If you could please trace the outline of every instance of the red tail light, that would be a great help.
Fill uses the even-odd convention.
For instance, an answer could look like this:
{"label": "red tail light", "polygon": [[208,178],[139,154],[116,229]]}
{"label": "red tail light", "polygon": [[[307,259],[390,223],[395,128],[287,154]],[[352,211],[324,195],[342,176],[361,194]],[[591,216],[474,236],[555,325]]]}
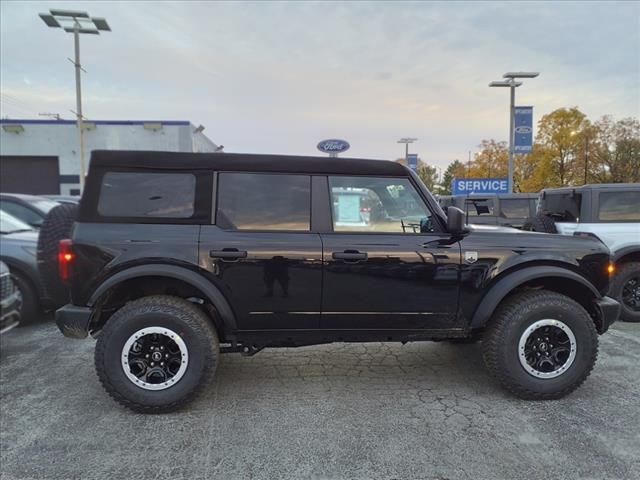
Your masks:
{"label": "red tail light", "polygon": [[72,250],[72,239],[64,239],[60,240],[58,248],[58,268],[60,279],[65,282],[69,280],[70,277],[72,264],[75,256]]}

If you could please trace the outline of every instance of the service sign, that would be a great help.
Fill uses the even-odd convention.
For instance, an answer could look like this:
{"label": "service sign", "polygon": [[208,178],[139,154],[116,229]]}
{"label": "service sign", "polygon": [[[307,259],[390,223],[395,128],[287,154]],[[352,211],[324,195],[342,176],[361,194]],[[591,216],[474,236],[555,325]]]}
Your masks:
{"label": "service sign", "polygon": [[317,144],[317,149],[324,153],[333,154],[338,154],[346,151],[350,148],[350,144],[347,141],[339,139],[328,139],[322,141]]}
{"label": "service sign", "polygon": [[533,132],[532,123],[532,119],[533,107],[529,106],[516,106],[514,109],[514,153],[518,154],[523,153],[529,153],[532,149]]}
{"label": "service sign", "polygon": [[452,195],[459,195],[475,193],[481,193],[485,194],[490,193],[508,193],[508,178],[454,178],[452,181]]}

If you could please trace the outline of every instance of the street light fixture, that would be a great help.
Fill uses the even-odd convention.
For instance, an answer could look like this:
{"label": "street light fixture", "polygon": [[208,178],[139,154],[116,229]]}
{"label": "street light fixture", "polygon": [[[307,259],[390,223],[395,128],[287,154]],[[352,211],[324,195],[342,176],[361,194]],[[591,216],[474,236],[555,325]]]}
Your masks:
{"label": "street light fixture", "polygon": [[517,81],[518,78],[534,78],[538,76],[540,72],[508,72],[503,75],[503,77],[509,80],[493,81],[489,83],[489,87],[506,87],[510,88],[510,121],[509,144],[508,169],[508,189],[509,193],[513,193],[513,167],[514,145],[514,132],[515,88],[521,86],[522,82]]}
{"label": "street light fixture", "polygon": [[80,189],[83,190],[85,179],[85,166],[84,153],[83,122],[81,94],[81,74],[79,34],[92,34],[97,35],[102,31],[112,31],[105,18],[90,17],[87,12],[55,9],[51,9],[48,13],[40,13],[39,16],[48,27],[55,28],[62,28],[65,32],[74,34],[74,58],[76,89],[76,112],[79,147],[80,169]]}
{"label": "street light fixture", "polygon": [[408,166],[408,148],[409,144],[414,142],[418,140],[417,138],[408,137],[404,137],[399,140],[396,142],[401,144],[405,144],[405,160]]}

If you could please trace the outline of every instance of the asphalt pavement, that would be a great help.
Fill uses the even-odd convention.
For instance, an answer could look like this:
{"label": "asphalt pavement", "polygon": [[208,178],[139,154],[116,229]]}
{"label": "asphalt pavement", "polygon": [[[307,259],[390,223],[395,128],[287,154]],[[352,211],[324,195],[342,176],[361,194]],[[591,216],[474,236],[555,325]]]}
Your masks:
{"label": "asphalt pavement", "polygon": [[486,373],[478,345],[454,345],[443,343],[386,344],[341,344],[293,349],[268,349],[252,357],[224,354],[215,380],[197,401],[177,413],[162,415],[137,415],[114,403],[101,388],[93,368],[94,340],[78,341],[62,337],[49,318],[9,332],[0,339],[0,479],[372,479],[640,479],[640,324],[617,324],[601,339],[600,360],[584,386],[566,399],[550,402],[528,402],[512,398]]}

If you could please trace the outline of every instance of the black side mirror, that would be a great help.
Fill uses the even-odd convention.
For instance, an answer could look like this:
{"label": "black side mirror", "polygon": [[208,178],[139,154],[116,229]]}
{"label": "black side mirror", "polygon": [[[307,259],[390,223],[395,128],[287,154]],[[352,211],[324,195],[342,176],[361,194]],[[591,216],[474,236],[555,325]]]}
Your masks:
{"label": "black side mirror", "polygon": [[450,206],[447,210],[447,229],[450,234],[454,235],[458,235],[466,232],[465,223],[465,216],[464,212],[460,209],[456,207]]}

